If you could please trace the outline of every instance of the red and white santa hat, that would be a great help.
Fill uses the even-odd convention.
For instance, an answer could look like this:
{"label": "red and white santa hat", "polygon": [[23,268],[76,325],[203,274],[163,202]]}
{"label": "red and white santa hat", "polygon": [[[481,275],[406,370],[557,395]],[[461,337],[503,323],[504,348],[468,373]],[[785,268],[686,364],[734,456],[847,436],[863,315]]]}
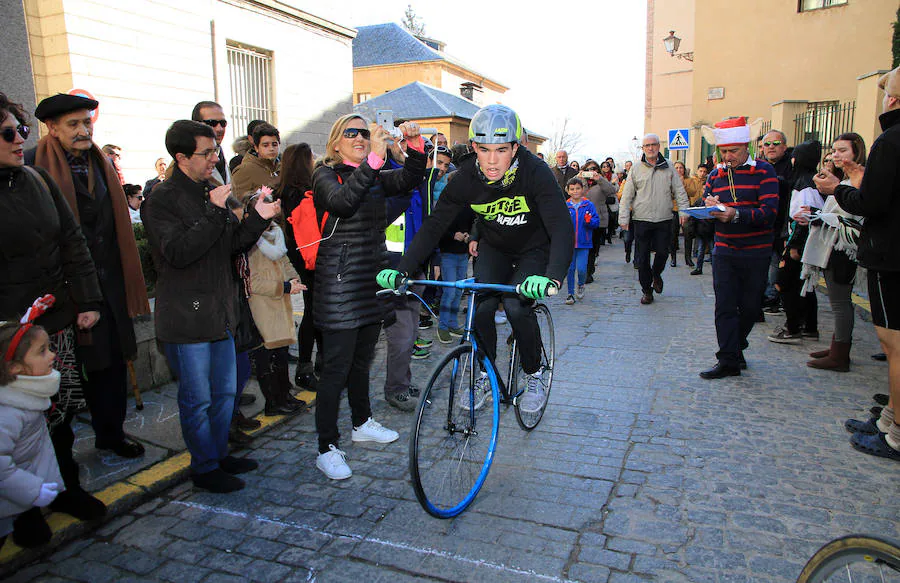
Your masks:
{"label": "red and white santa hat", "polygon": [[724,146],[741,145],[751,142],[751,133],[750,128],[745,117],[738,117],[716,123],[713,130],[714,134],[715,144],[720,147]]}

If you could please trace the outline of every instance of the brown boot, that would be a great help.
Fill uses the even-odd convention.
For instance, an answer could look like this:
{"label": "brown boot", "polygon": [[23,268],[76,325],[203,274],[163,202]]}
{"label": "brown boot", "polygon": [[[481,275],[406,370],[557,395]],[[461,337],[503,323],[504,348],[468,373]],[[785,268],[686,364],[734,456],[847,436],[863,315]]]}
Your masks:
{"label": "brown boot", "polygon": [[240,410],[236,410],[234,416],[234,420],[236,423],[238,428],[245,431],[258,429],[262,425],[260,421],[246,417]]}
{"label": "brown boot", "polygon": [[251,442],[253,438],[239,428],[236,417],[233,417],[229,429],[228,438],[228,442],[238,446],[245,445]]}
{"label": "brown boot", "polygon": [[833,339],[828,355],[824,357],[815,359],[807,362],[807,366],[818,369],[831,370],[838,372],[848,372],[850,360],[849,355],[852,343],[838,342]]}
{"label": "brown boot", "polygon": [[[830,352],[830,348],[825,350],[815,351],[808,354],[814,359],[819,359],[824,358],[829,356]],[[834,334],[831,339],[834,343]]]}

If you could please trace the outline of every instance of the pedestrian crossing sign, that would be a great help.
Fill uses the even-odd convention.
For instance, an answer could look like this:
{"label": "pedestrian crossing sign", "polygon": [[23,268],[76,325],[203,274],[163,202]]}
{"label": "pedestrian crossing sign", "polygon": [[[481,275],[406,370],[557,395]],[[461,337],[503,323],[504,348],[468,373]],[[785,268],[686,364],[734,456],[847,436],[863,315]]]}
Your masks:
{"label": "pedestrian crossing sign", "polygon": [[675,150],[689,150],[689,129],[684,128],[682,129],[673,129],[668,131],[668,148],[670,151]]}

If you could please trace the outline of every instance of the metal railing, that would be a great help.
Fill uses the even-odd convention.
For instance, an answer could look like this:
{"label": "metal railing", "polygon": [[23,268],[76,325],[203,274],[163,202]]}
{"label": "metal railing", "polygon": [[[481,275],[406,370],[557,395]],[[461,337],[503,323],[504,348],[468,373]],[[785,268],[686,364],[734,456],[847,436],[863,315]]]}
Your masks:
{"label": "metal railing", "polygon": [[228,44],[226,48],[230,82],[230,90],[232,107],[231,120],[235,135],[242,135],[250,121],[258,119],[273,123],[271,70],[272,56],[264,51],[236,45]]}
{"label": "metal railing", "polygon": [[856,103],[853,101],[842,103],[835,101],[827,102],[810,103],[806,112],[798,115],[794,118],[796,143],[812,140],[819,140],[824,147],[829,147],[838,135],[845,132],[849,132],[853,130]]}

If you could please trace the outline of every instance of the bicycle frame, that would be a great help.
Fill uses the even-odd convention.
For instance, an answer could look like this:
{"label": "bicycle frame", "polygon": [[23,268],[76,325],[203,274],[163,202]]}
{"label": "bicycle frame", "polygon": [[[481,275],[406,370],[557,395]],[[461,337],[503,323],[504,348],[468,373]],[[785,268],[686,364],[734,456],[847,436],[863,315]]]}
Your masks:
{"label": "bicycle frame", "polygon": [[[475,291],[491,291],[503,293],[519,294],[519,286],[512,285],[477,283],[472,277],[467,279],[449,282],[438,280],[417,280],[407,279],[404,283],[395,293],[409,293],[418,299],[435,319],[439,318],[423,299],[414,292],[408,290],[409,286],[420,285],[459,289]],[[460,343],[469,342],[472,347],[471,353],[473,366],[477,360],[476,356],[480,350],[478,337],[474,329],[475,299],[476,294],[472,293],[467,300],[467,312],[466,316],[465,333],[460,339]],[[497,365],[487,352],[481,351],[490,365],[486,371],[492,383],[499,388],[499,394],[502,403],[509,405],[518,394],[512,395],[507,383],[513,374],[511,358],[507,381],[505,383],[498,373]],[[515,339],[510,349],[512,355],[516,349]],[[474,365],[469,373],[474,375]]]}

